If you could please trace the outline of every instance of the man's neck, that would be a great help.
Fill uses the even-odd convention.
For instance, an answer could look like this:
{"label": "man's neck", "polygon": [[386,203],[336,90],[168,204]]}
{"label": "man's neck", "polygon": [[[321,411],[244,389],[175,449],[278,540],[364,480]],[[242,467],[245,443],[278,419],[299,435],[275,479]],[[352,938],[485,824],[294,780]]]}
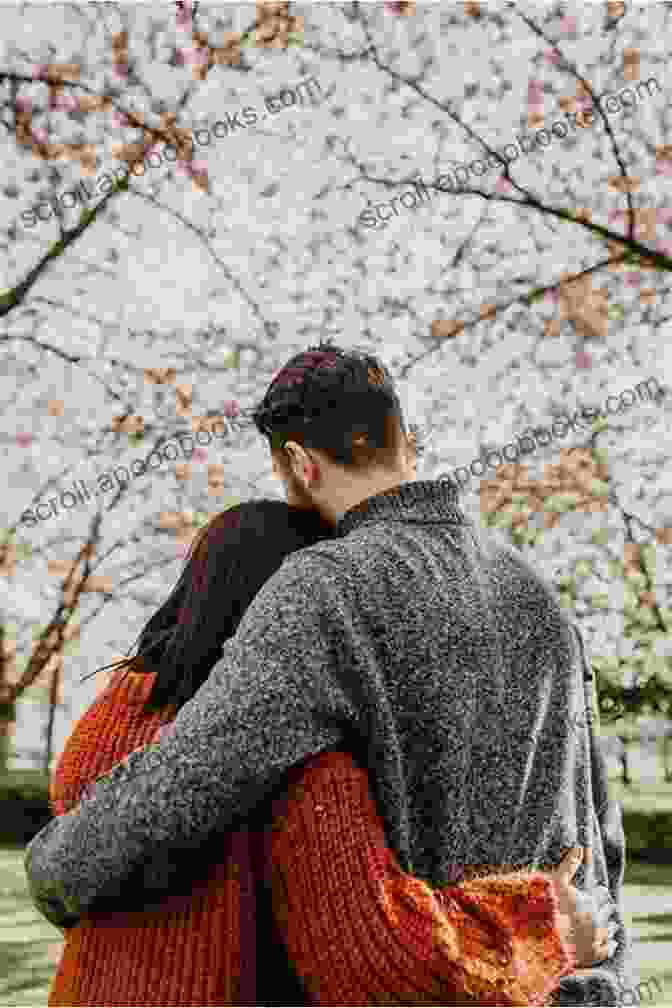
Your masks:
{"label": "man's neck", "polygon": [[392,491],[405,482],[411,482],[406,480],[399,474],[392,474],[376,480],[368,481],[339,494],[332,494],[329,502],[325,501],[320,510],[324,518],[332,524],[336,526],[345,513],[365,501],[378,495]]}

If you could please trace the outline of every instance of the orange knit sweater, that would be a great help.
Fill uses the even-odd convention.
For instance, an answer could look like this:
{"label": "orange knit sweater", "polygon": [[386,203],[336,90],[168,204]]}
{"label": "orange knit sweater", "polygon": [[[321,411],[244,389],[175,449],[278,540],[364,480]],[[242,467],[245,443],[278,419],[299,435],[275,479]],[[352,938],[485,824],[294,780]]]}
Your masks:
{"label": "orange knit sweater", "polygon": [[[538,874],[486,878],[438,891],[403,873],[385,843],[384,829],[369,791],[367,775],[348,754],[329,751],[290,770],[287,794],[273,803],[274,825],[266,837],[265,876],[272,885],[275,915],[289,955],[313,1002],[322,1005],[421,1004],[541,1005],[547,1002],[558,981],[575,963],[559,936],[556,898],[551,883]],[[222,835],[221,860],[184,896],[169,896],[153,910],[90,915],[67,932],[64,951],[49,997],[49,1006],[114,1005],[254,1005],[254,874],[249,835],[241,831]],[[78,721],[58,762],[51,784],[52,806],[57,816],[77,804],[84,789],[135,748],[149,743],[159,727],[174,718],[175,707],[149,716],[142,706],[152,687],[153,675],[120,673]]]}

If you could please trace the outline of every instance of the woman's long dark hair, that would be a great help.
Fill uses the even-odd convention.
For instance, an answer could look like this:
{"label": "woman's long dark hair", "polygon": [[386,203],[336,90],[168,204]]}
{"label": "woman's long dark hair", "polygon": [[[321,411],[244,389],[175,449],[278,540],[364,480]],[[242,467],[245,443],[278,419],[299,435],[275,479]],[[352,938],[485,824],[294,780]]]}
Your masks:
{"label": "woman's long dark hair", "polygon": [[290,507],[282,501],[268,499],[244,502],[216,515],[194,540],[180,578],[169,597],[149,620],[139,637],[136,654],[104,667],[158,674],[144,708],[150,713],[169,703],[179,707],[190,699],[207,678],[214,664],[219,660],[223,643],[235,633],[246,609],[260,589],[290,553],[333,535],[333,529],[315,512]]}

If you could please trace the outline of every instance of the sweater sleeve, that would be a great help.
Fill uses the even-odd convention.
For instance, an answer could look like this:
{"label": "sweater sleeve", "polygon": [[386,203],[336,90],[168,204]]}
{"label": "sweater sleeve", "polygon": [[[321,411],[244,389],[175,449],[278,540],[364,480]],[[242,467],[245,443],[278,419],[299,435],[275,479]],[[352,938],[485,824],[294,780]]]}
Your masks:
{"label": "sweater sleeve", "polygon": [[367,773],[354,765],[348,753],[323,753],[295,769],[286,796],[275,800],[271,868],[274,909],[287,952],[308,991],[319,1005],[407,1004],[519,1006],[544,1004],[574,961],[572,950],[560,939],[558,901],[551,881],[538,873],[488,877],[443,890],[433,890],[423,881],[403,872],[392,852],[385,845],[384,828],[370,793]]}
{"label": "sweater sleeve", "polygon": [[633,963],[631,938],[626,927],[624,905],[625,840],[620,805],[609,797],[608,772],[605,758],[600,749],[594,726],[594,677],[580,629],[573,624],[584,680],[586,715],[589,735],[593,807],[595,812],[595,828],[604,851],[610,894],[615,904],[612,920],[616,922],[617,928],[614,938],[616,948],[613,956],[606,962],[595,967],[578,971],[564,978],[554,999],[556,1005],[625,1005],[633,1002],[624,1000],[625,994],[631,994],[637,981]]}
{"label": "sweater sleeve", "polygon": [[208,678],[155,743],[131,753],[91,787],[78,806],[45,826],[28,845],[24,862],[34,904],[53,924],[69,926],[83,912],[136,909],[139,893],[165,895],[193,863],[193,851],[215,833],[229,828],[270,794],[290,766],[343,740],[344,729],[356,714],[339,677],[339,669],[346,667],[352,650],[352,624],[347,607],[347,588],[341,583],[338,567],[332,559],[304,551],[292,555],[264,586],[247,609],[236,635],[224,645],[222,657]]}

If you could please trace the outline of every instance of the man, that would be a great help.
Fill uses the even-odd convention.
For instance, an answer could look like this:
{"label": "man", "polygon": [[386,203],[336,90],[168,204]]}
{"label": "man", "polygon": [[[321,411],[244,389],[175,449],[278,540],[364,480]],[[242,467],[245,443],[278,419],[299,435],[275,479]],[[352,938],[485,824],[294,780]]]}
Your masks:
{"label": "man", "polygon": [[[326,345],[294,357],[277,375],[253,418],[269,442],[274,470],[286,484],[288,504],[317,508],[336,527],[337,537],[291,555],[257,595],[205,684],[177,715],[171,730],[153,748],[133,753],[96,786],[76,810],[47,825],[28,847],[26,865],[36,904],[54,923],[70,923],[84,911],[131,908],[134,893],[167,890],[181,854],[194,852],[208,836],[251,814],[279,786],[288,768],[312,754],[340,744],[368,769],[389,844],[404,869],[438,886],[502,866],[552,868],[571,846],[592,848],[592,860],[580,886],[607,885],[618,903],[623,867],[623,839],[618,810],[607,801],[604,765],[599,763],[585,704],[587,663],[580,642],[553,592],[510,546],[478,530],[459,509],[454,485],[428,481],[415,482],[412,445],[390,375],[376,358]],[[560,1004],[618,1004],[628,942],[619,906],[614,954],[602,966],[574,974],[562,981]]]}

